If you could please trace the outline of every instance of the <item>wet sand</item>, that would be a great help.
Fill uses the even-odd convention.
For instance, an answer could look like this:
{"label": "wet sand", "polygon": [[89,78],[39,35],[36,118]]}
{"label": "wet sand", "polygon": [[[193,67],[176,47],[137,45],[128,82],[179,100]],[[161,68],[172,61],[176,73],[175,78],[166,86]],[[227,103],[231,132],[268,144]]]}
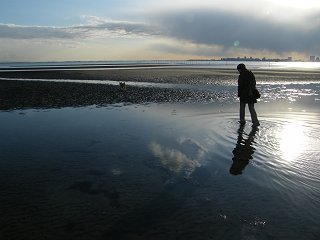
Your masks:
{"label": "wet sand", "polygon": [[151,87],[139,87],[127,85],[125,91],[122,91],[118,85],[74,83],[58,82],[18,81],[12,80],[0,80],[0,110],[37,108],[52,108],[84,106],[94,105],[103,106],[110,104],[121,103],[153,103],[198,101],[206,102],[214,100],[223,99],[227,94],[223,93],[202,91],[202,93],[185,89],[170,89]]}
{"label": "wet sand", "polygon": [[[215,90],[214,86],[231,86],[235,87],[237,83],[237,73],[229,69],[179,68],[175,67],[169,68],[162,68],[122,69],[108,69],[56,70],[0,71],[0,109],[5,110],[13,109],[65,107],[72,106],[104,105],[124,102],[129,103],[202,102],[214,102],[212,101],[234,100],[235,90],[233,87],[232,92]],[[315,71],[259,70],[254,70],[258,84],[289,83],[295,83],[300,84],[301,82],[310,83],[319,81],[319,73]],[[138,86],[130,83],[140,83],[138,82],[157,83],[182,84],[191,86],[198,85],[202,85],[201,90],[190,87],[181,88],[177,87],[161,88],[156,86],[148,87]],[[115,85],[105,84],[85,84],[70,82],[62,82],[66,80],[82,80],[87,83],[93,80],[108,81],[115,82]],[[116,83],[121,82],[127,82],[126,91],[122,91]],[[50,82],[38,81],[28,81],[31,80],[55,80]]]}

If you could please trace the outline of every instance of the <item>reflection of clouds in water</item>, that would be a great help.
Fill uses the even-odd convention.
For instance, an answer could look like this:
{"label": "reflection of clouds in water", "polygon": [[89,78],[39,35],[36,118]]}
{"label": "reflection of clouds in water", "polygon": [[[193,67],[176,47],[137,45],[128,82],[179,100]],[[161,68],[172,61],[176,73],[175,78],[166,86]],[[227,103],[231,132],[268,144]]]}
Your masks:
{"label": "reflection of clouds in water", "polygon": [[199,167],[203,164],[205,155],[207,150],[203,147],[197,142],[189,138],[181,138],[177,140],[177,144],[178,142],[177,148],[167,147],[155,142],[150,143],[150,148],[154,155],[160,158],[161,164],[172,172],[184,174],[188,176],[198,167]]}
{"label": "reflection of clouds in water", "polygon": [[120,169],[112,169],[111,171],[113,175],[117,176],[123,174],[123,171]]}

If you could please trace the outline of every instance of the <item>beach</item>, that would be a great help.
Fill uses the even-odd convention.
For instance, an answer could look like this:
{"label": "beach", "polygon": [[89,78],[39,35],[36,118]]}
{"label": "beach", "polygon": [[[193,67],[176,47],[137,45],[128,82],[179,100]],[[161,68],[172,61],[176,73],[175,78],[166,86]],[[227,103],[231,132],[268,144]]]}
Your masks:
{"label": "beach", "polygon": [[[217,69],[178,67],[165,67],[161,67],[114,69],[95,69],[47,70],[24,70],[14,71],[10,70],[0,71],[0,109],[31,108],[42,108],[95,105],[103,105],[115,103],[131,103],[198,102],[235,101],[237,78],[237,72],[232,69]],[[265,86],[283,86],[295,84],[318,84],[320,72],[316,70],[312,71],[284,70],[267,70],[263,69],[254,71],[259,84]],[[264,95],[264,101],[276,98],[272,92]],[[120,91],[119,82],[126,82],[126,91]]]}
{"label": "beach", "polygon": [[[320,112],[319,108],[320,76],[318,70],[262,69],[253,69],[262,98],[255,104],[261,126],[252,128],[248,109],[246,113],[247,123],[243,126],[238,124],[237,72],[232,69],[216,69],[196,67],[180,67],[153,66],[140,68],[108,69],[29,69],[0,71],[0,176],[1,180],[0,193],[0,239],[198,239],[316,239],[320,234],[318,226],[320,219],[320,131]],[[126,89],[121,89],[118,82],[126,82]]]}

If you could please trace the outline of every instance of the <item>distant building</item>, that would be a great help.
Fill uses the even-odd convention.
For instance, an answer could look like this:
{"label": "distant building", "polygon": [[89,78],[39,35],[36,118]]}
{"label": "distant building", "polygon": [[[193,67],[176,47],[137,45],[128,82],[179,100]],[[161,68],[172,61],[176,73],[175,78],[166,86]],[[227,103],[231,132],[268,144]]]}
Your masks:
{"label": "distant building", "polygon": [[315,61],[316,57],[314,56],[310,56],[310,61]]}
{"label": "distant building", "polygon": [[279,62],[289,62],[293,61],[293,58],[290,56],[286,58],[281,59],[275,58],[269,58],[263,57],[262,59],[249,56],[250,57],[244,56],[245,57],[241,57],[237,56],[239,57],[227,57],[225,58],[223,57],[219,60],[224,61],[258,61],[267,61],[272,62],[270,61]]}

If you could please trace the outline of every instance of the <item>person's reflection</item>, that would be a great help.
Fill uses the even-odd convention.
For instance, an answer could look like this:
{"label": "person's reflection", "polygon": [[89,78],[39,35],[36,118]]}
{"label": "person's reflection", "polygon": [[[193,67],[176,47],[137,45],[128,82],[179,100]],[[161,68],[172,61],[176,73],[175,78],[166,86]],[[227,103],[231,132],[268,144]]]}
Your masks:
{"label": "person's reflection", "polygon": [[241,125],[238,131],[238,137],[237,141],[236,146],[232,152],[234,156],[233,159],[232,157],[233,162],[230,169],[230,174],[235,175],[243,174],[241,173],[249,162],[250,159],[252,159],[252,156],[255,150],[253,146],[254,139],[255,135],[258,130],[258,127],[252,127],[252,129],[248,136],[247,140],[243,137],[244,131],[244,125]]}

